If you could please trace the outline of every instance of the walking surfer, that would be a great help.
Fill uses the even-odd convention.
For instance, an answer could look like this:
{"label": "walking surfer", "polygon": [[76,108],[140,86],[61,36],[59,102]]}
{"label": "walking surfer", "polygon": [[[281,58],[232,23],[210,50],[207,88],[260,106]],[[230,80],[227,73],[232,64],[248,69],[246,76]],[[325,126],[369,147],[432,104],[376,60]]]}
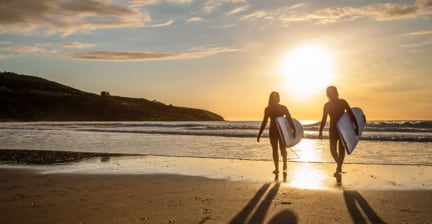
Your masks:
{"label": "walking surfer", "polygon": [[329,101],[324,105],[323,114],[321,121],[319,132],[319,138],[322,139],[322,132],[327,120],[327,116],[330,115],[329,139],[330,143],[330,151],[333,158],[337,164],[336,171],[334,174],[334,176],[339,184],[341,180],[342,167],[345,156],[345,150],[340,140],[339,135],[337,131],[337,123],[340,118],[346,110],[348,112],[352,120],[355,125],[355,132],[358,136],[358,125],[350,106],[346,100],[339,98],[338,91],[335,86],[329,86],[326,91]]}
{"label": "walking surfer", "polygon": [[268,105],[265,109],[264,113],[264,117],[257,137],[257,142],[259,142],[262,134],[266,126],[268,120],[270,117],[270,124],[269,133],[270,141],[272,149],[274,166],[275,166],[274,174],[278,174],[279,170],[279,158],[278,147],[279,147],[283,160],[283,170],[286,171],[287,167],[287,153],[285,145],[282,143],[278,129],[276,125],[276,118],[278,117],[285,116],[293,130],[293,136],[296,136],[296,132],[295,128],[294,123],[288,110],[286,106],[279,104],[280,100],[279,92],[272,92],[269,97]]}

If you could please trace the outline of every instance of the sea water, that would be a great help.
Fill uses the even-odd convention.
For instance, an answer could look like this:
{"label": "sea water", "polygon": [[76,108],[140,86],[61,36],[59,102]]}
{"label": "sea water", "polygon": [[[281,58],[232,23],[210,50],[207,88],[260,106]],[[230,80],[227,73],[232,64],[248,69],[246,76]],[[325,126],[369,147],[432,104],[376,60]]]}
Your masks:
{"label": "sea water", "polygon": [[[270,146],[266,130],[261,142],[257,143],[256,138],[260,124],[258,121],[224,121],[222,122],[30,122],[16,123],[12,122],[0,123],[0,149],[18,149],[115,153],[185,157],[220,158],[267,161],[272,159]],[[367,124],[361,140],[353,153],[346,156],[346,163],[409,165],[432,165],[432,121],[371,121]],[[288,160],[302,162],[333,162],[330,155],[328,139],[318,140],[318,132],[319,126],[317,122],[303,121],[305,133],[305,137],[299,144],[288,150]],[[327,129],[323,135],[327,136]]]}

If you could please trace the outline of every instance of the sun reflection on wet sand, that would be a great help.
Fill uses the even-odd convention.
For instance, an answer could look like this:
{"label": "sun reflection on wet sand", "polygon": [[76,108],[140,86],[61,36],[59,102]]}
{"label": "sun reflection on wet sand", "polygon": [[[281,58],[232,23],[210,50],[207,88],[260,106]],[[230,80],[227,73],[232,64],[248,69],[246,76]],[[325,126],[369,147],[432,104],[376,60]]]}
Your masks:
{"label": "sun reflection on wet sand", "polygon": [[297,166],[292,166],[293,169],[289,172],[287,176],[286,185],[297,188],[308,189],[328,189],[331,185],[329,182],[328,174],[324,173],[322,169],[311,164],[307,163],[302,164],[297,164]]}

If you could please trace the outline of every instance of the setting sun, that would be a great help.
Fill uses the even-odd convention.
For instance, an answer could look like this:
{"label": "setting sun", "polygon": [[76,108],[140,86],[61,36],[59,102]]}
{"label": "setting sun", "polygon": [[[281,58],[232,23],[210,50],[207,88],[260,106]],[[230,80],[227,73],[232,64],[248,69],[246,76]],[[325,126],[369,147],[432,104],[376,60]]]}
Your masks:
{"label": "setting sun", "polygon": [[305,97],[314,94],[323,89],[330,83],[334,74],[331,54],[325,49],[318,45],[305,45],[295,49],[287,54],[282,63],[282,73],[285,79],[286,84],[291,92],[298,96]]}

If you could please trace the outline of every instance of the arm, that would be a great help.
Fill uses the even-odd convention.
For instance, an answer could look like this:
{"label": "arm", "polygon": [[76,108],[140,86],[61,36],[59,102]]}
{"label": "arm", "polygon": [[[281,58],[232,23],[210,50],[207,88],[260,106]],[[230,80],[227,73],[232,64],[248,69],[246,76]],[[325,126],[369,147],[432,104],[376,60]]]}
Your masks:
{"label": "arm", "polygon": [[288,109],[285,106],[285,114],[288,121],[292,129],[293,136],[295,137],[296,135],[295,125],[291,116]]}
{"label": "arm", "polygon": [[321,118],[319,133],[319,137],[321,140],[322,136],[322,132],[326,123],[327,120],[328,112],[325,104],[323,111],[322,120]]}
{"label": "arm", "polygon": [[349,115],[351,119],[355,126],[355,131],[357,136],[359,134],[358,131],[358,127],[359,127],[351,108],[348,103],[348,102],[345,101],[345,108]]}
{"label": "arm", "polygon": [[257,142],[261,141],[260,140],[261,135],[265,128],[269,117],[267,110],[267,108],[266,108],[264,113],[264,117],[262,122],[261,125],[257,138]]}

